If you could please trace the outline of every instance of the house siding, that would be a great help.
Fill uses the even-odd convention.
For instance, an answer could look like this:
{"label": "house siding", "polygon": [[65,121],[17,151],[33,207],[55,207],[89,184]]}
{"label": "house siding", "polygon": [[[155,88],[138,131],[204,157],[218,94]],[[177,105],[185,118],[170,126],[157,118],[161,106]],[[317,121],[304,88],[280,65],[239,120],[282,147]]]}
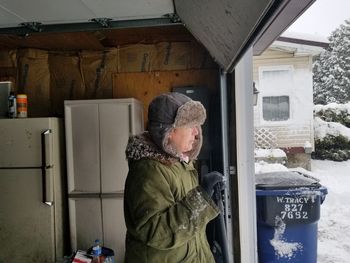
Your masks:
{"label": "house siding", "polygon": [[[312,82],[312,56],[299,56],[295,57],[292,52],[285,52],[268,49],[260,56],[253,57],[253,78],[259,91],[258,105],[254,107],[254,124],[256,128],[262,128],[269,129],[276,137],[276,143],[278,148],[304,147],[306,142],[311,142],[313,149],[313,105]],[[267,96],[281,96],[288,95],[290,99],[290,119],[286,121],[275,121],[271,122],[263,120],[262,113],[262,97]],[[279,69],[279,67],[284,68],[291,69],[292,75],[292,83],[286,83],[286,86],[279,89],[270,89],[259,84],[259,76],[263,70],[275,69]]]}
{"label": "house siding", "polygon": [[290,127],[282,126],[269,127],[264,126],[264,128],[268,128],[276,135],[277,139],[276,144],[281,148],[298,147],[302,147],[304,146],[306,141],[312,142],[310,127],[311,129],[310,124],[306,124],[304,125],[300,125],[299,127],[291,129]]}

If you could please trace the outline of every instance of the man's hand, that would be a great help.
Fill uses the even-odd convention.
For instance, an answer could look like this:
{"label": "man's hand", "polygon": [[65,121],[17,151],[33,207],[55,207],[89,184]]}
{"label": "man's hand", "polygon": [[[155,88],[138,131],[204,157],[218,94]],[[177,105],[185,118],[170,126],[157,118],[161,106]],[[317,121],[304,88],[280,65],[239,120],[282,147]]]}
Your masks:
{"label": "man's hand", "polygon": [[223,183],[224,181],[224,176],[220,173],[216,171],[213,171],[202,176],[201,185],[201,186],[205,192],[206,190],[207,194],[211,197],[213,195],[214,191],[214,186],[219,183]]}

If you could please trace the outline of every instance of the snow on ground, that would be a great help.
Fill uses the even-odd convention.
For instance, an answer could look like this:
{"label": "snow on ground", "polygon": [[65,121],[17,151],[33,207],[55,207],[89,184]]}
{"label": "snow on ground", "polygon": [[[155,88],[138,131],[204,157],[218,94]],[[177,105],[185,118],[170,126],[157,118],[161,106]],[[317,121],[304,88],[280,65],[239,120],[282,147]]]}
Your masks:
{"label": "snow on ground", "polygon": [[272,158],[284,158],[286,157],[286,153],[283,150],[279,149],[255,149],[254,154],[256,159],[257,158],[263,157]]}
{"label": "snow on ground", "polygon": [[[342,162],[337,162],[325,160],[312,160],[312,171],[310,172],[302,168],[294,168],[289,170],[298,171],[310,175],[319,179],[321,184],[327,188],[328,192],[324,202],[321,206],[321,216],[318,225],[318,263],[345,263],[350,262],[350,160]],[[286,171],[289,169],[279,163],[271,164],[261,161],[255,164],[255,173],[265,173],[277,171]]]}
{"label": "snow on ground", "polygon": [[312,160],[312,174],[320,180],[321,184],[327,187],[328,193],[324,202],[321,206],[321,217],[318,225],[319,229],[318,244],[318,263],[343,263],[350,262],[350,160],[343,162],[324,161],[318,160]]}
{"label": "snow on ground", "polygon": [[260,161],[255,163],[255,174],[266,173],[277,171],[288,171],[288,168],[285,166],[279,163],[268,163],[264,161]]}

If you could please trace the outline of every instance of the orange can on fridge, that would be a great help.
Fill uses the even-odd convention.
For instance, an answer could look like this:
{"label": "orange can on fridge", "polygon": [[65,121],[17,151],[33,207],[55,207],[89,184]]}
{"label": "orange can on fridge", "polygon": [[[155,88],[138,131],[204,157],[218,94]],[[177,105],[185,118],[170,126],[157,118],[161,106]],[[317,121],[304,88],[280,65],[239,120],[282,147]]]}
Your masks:
{"label": "orange can on fridge", "polygon": [[18,94],[16,98],[17,100],[17,118],[26,118],[27,116],[27,109],[28,105],[27,100],[27,95],[25,94]]}

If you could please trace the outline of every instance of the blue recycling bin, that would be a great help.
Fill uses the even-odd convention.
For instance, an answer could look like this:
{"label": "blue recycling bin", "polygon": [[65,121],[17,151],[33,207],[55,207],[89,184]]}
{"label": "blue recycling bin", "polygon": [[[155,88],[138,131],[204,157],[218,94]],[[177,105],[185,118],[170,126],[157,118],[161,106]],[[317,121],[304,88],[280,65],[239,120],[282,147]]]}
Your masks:
{"label": "blue recycling bin", "polygon": [[327,189],[319,183],[319,179],[294,171],[285,171],[281,172],[276,172],[256,174],[257,225],[258,237],[258,251],[259,263],[317,263],[317,238],[318,222],[320,218],[320,206],[323,202],[327,193]]}

